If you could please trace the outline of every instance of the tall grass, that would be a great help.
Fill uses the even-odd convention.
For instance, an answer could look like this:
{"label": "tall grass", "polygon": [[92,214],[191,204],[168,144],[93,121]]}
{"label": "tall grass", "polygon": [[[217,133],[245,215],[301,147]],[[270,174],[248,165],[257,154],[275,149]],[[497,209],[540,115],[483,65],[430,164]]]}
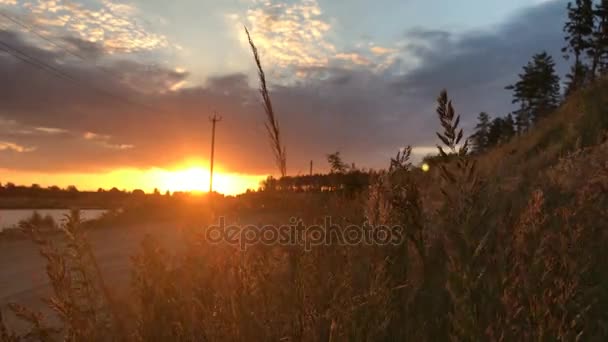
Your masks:
{"label": "tall grass", "polygon": [[248,29],[244,27],[253,55],[257,67],[260,84],[260,88],[259,90],[263,101],[263,105],[266,115],[266,121],[265,125],[270,141],[276,164],[279,169],[281,176],[285,177],[287,173],[286,168],[286,149],[281,139],[281,131],[279,127],[279,123],[274,111],[267,85],[266,79],[259,54]]}

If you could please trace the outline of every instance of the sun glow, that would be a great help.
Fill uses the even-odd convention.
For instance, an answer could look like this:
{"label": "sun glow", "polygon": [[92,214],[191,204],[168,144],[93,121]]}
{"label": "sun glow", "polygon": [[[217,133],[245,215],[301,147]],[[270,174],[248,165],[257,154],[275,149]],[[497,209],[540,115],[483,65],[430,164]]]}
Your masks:
{"label": "sun glow", "polygon": [[[11,182],[24,185],[38,184],[42,186],[51,186],[56,185],[64,188],[70,185],[74,185],[80,190],[96,191],[99,187],[108,190],[114,187],[127,190],[141,189],[150,194],[155,188],[162,192],[207,192],[209,188],[209,168],[203,167],[204,163],[185,163],[176,167],[164,168],[137,169],[131,168],[122,168],[102,173],[74,173],[70,172],[62,173],[27,172],[12,170],[0,169],[0,177],[6,182]],[[267,177],[263,175],[253,175],[227,172],[219,166],[214,173],[213,190],[226,195],[235,195],[244,192],[248,189],[258,189],[261,181]]]}
{"label": "sun glow", "polygon": [[[192,168],[181,170],[165,172],[161,177],[163,183],[160,187],[173,192],[178,191],[208,191],[209,187],[209,170],[205,170],[199,167],[192,167]],[[215,174],[215,177],[218,178],[219,174]]]}
{"label": "sun glow", "polygon": [[[189,161],[169,170],[157,170],[158,187],[173,192],[179,191],[184,192],[209,192],[210,172],[208,168],[198,161]],[[257,189],[262,181],[267,176],[249,175],[226,172],[221,166],[217,166],[214,172],[213,181],[213,190],[227,195],[232,195],[242,193],[249,189]]]}
{"label": "sun glow", "polygon": [[[210,174],[209,170],[201,167],[190,167],[186,169],[171,171],[162,171],[160,177],[160,188],[168,190],[172,192],[178,191],[193,192],[206,192],[209,190]],[[213,185],[213,190],[225,194],[231,195],[241,193],[249,189],[258,189],[261,180],[265,178],[262,176],[255,176],[225,173],[220,171],[214,173]]]}

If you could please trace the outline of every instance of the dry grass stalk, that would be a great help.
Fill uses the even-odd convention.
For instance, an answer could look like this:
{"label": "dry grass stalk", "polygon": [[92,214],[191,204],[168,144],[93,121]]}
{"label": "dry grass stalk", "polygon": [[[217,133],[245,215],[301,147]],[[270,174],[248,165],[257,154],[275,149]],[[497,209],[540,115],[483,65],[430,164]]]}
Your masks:
{"label": "dry grass stalk", "polygon": [[244,28],[257,66],[260,83],[260,92],[262,96],[264,109],[266,114],[266,121],[265,126],[268,133],[275,160],[282,177],[286,177],[286,150],[281,138],[279,124],[273,108],[268,88],[264,71],[261,62],[258,51],[246,26]]}

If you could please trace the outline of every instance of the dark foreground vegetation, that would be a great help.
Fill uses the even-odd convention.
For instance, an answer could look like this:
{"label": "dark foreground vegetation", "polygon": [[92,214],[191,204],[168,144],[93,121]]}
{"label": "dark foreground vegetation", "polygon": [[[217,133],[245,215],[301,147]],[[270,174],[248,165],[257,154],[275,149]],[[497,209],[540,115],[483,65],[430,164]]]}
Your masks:
{"label": "dark foreground vegetation", "polygon": [[[14,303],[5,311],[31,324],[27,333],[14,332],[2,325],[0,335],[4,341],[32,340],[103,341],[557,341],[605,341],[608,337],[608,200],[608,82],[600,71],[607,54],[598,55],[589,55],[593,65],[582,74],[578,64],[566,100],[556,104],[545,101],[554,95],[552,91],[543,95],[522,84],[522,106],[516,114],[520,125],[510,138],[472,152],[459,127],[459,119],[445,91],[438,98],[440,153],[426,174],[411,165],[407,148],[387,163],[387,169],[372,174],[364,191],[313,193],[271,190],[252,193],[231,200],[240,210],[226,211],[220,199],[197,212],[199,221],[212,225],[222,214],[239,222],[241,209],[261,214],[248,220],[265,224],[282,224],[294,215],[311,225],[330,215],[337,226],[372,224],[398,227],[404,239],[392,245],[365,244],[347,245],[334,241],[305,250],[303,245],[255,244],[244,250],[230,243],[211,243],[201,226],[192,224],[184,251],[174,256],[162,250],[152,238],[144,240],[133,264],[133,293],[126,299],[116,297],[102,278],[75,216],[63,227],[67,244],[59,249],[37,234],[34,226],[31,233],[48,263],[47,273],[55,295],[47,301],[58,317],[58,323],[50,323],[37,313]],[[268,115],[279,169],[284,175],[286,159],[274,115]],[[583,15],[587,1],[581,0],[570,8],[572,21]],[[591,33],[596,51],[600,45],[598,30],[594,25]],[[265,110],[273,111],[263,85]],[[591,14],[599,16],[608,6],[595,8]],[[580,50],[576,63],[583,63]]]}
{"label": "dark foreground vegetation", "polygon": [[[603,81],[572,96],[570,100],[537,128],[486,154],[475,157],[465,154],[465,147],[455,147],[460,135],[450,106],[442,94],[439,107],[446,153],[454,153],[448,162],[438,165],[424,175],[408,164],[408,150],[391,161],[389,170],[379,173],[366,191],[354,197],[337,192],[322,196],[278,191],[260,192],[242,196],[240,204],[245,208],[247,202],[271,204],[263,223],[284,223],[289,215],[296,215],[310,224],[330,214],[337,224],[364,223],[399,225],[407,239],[401,244],[392,246],[327,244],[305,252],[302,246],[254,245],[243,251],[234,245],[209,243],[199,225],[192,227],[185,252],[169,256],[151,238],[143,241],[142,248],[134,260],[133,293],[128,299],[116,298],[100,276],[75,217],[65,225],[66,248],[53,247],[48,240],[38,239],[55,295],[48,302],[59,317],[59,324],[50,324],[34,312],[13,303],[5,313],[16,314],[32,324],[27,335],[12,333],[7,326],[1,330],[3,340],[12,341],[23,339],[53,341],[60,337],[73,341],[133,340],[137,341],[250,340],[301,340],[328,341],[351,340],[604,340],[608,335],[608,275],[608,237],[604,228],[608,226],[608,144],[602,134],[595,135],[595,143],[581,144],[581,136],[608,115],[608,85]],[[213,224],[213,213],[200,211],[199,218]]]}

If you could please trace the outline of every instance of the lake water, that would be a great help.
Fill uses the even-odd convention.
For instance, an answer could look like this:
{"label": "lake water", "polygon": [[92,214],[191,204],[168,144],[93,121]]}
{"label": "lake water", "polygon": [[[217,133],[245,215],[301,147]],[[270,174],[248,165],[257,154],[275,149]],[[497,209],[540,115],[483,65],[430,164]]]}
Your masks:
{"label": "lake water", "polygon": [[[30,218],[34,212],[38,212],[43,217],[50,215],[56,223],[62,223],[66,215],[70,213],[70,210],[64,209],[0,209],[0,230],[7,228],[17,227],[20,221]],[[102,216],[107,211],[100,209],[88,209],[80,211],[81,220],[86,221],[96,219]]]}

